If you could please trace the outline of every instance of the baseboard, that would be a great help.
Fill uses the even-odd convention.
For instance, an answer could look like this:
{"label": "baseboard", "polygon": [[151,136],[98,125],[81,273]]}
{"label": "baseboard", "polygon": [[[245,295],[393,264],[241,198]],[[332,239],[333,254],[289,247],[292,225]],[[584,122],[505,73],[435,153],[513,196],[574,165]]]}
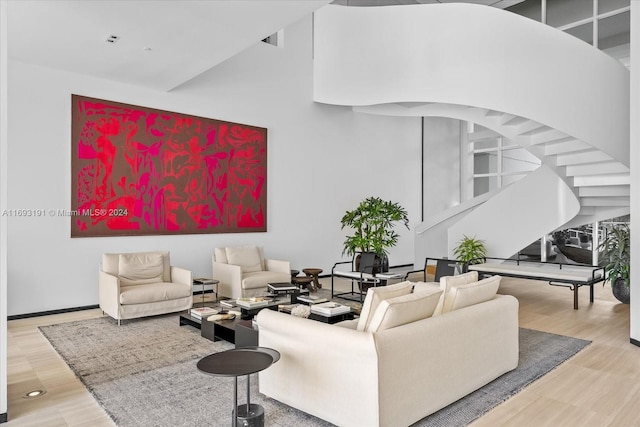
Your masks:
{"label": "baseboard", "polygon": [[636,346],[640,347],[640,341],[632,338],[630,338],[630,343]]}
{"label": "baseboard", "polygon": [[99,308],[99,305],[89,305],[91,306],[86,306],[69,308],[39,312],[16,315],[7,316],[7,321],[29,318],[43,316],[47,315],[60,314],[79,311],[94,309]]}
{"label": "baseboard", "polygon": [[8,421],[7,414],[8,413],[3,413],[1,414],[0,415],[0,423],[6,423]]}

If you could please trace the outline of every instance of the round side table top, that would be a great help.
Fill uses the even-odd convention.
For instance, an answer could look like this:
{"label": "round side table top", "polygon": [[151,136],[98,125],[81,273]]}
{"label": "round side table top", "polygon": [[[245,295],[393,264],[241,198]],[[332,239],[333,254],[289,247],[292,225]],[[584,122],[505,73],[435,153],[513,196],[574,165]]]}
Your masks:
{"label": "round side table top", "polygon": [[301,271],[306,274],[317,275],[321,273],[322,273],[323,270],[318,268],[305,268]]}
{"label": "round side table top", "polygon": [[[205,373],[217,376],[229,376],[234,377],[252,374],[264,370],[272,364],[279,359],[279,353],[271,349],[265,349],[258,347],[243,348],[233,349],[209,355],[199,360],[196,367],[201,371]],[[278,359],[274,357],[277,354]]]}

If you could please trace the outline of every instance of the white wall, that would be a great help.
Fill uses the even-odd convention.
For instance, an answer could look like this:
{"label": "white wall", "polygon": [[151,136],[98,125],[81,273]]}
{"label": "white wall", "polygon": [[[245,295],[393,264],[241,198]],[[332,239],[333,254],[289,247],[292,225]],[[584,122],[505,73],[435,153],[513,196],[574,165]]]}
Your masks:
{"label": "white wall", "polygon": [[[7,200],[7,155],[7,67],[7,2],[0,0],[0,212],[6,208]],[[7,224],[6,217],[0,216],[0,417],[7,413],[7,309],[7,247],[8,243],[7,234]]]}
{"label": "white wall", "polygon": [[[10,315],[97,304],[97,271],[102,252],[170,249],[173,264],[191,269],[195,275],[210,276],[212,251],[215,246],[253,243],[263,245],[267,256],[289,259],[293,268],[320,267],[328,274],[334,262],[340,260],[345,232],[340,230],[340,219],[345,210],[353,208],[364,197],[377,196],[398,202],[408,210],[412,227],[420,222],[420,119],[373,116],[355,113],[347,108],[317,104],[312,101],[311,15],[286,29],[284,49],[260,43],[169,93],[163,93],[11,61],[9,65],[9,208],[70,209],[70,97],[72,93],[259,126],[268,128],[268,233],[258,233],[70,239],[70,226],[68,217],[9,218],[8,298]],[[394,265],[413,262],[413,231],[399,230],[401,237],[398,246],[391,251],[390,262]]]}
{"label": "white wall", "polygon": [[[460,129],[461,125],[459,120],[439,117],[424,117],[424,218],[426,219],[438,214],[460,203],[461,198],[460,189],[460,137]],[[441,256],[446,256],[445,252]]]}
{"label": "white wall", "polygon": [[631,94],[630,117],[634,119],[630,120],[631,170],[631,227],[633,231],[631,235],[631,249],[632,253],[631,262],[631,284],[630,337],[636,341],[640,341],[640,297],[640,281],[637,274],[640,270],[640,258],[636,255],[640,250],[640,196],[637,191],[640,186],[640,122],[638,118],[640,114],[640,0],[631,0],[631,7]]}

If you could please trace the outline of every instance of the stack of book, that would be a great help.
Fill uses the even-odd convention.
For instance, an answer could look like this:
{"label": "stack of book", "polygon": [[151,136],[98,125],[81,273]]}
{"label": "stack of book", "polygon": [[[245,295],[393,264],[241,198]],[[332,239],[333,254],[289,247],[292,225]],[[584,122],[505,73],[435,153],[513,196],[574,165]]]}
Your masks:
{"label": "stack of book", "polygon": [[191,316],[200,319],[216,314],[220,311],[219,310],[211,307],[198,307],[196,308],[191,308],[190,311]]}
{"label": "stack of book", "polygon": [[241,307],[247,309],[251,309],[256,308],[263,307],[268,305],[270,301],[266,299],[259,297],[254,297],[252,298],[240,298],[236,300],[236,304]]}
{"label": "stack of book", "polygon": [[338,303],[332,302],[326,302],[322,303],[314,304],[310,306],[311,313],[319,314],[320,315],[329,317],[338,315],[343,314],[350,313],[351,309],[350,307]]}
{"label": "stack of book", "polygon": [[308,294],[310,295],[298,295],[297,300],[304,303],[309,305],[322,303],[327,302],[327,298]]}
{"label": "stack of book", "polygon": [[204,285],[209,284],[213,284],[218,282],[218,280],[217,280],[206,278],[198,277],[200,278],[194,278],[193,281],[195,284]]}
{"label": "stack of book", "polygon": [[269,283],[268,285],[268,289],[273,292],[288,291],[293,291],[298,290],[297,286],[291,283],[285,282],[281,283]]}
{"label": "stack of book", "polygon": [[292,309],[300,305],[298,304],[279,304],[278,307],[278,311],[280,311],[286,313],[291,313]]}
{"label": "stack of book", "polygon": [[233,299],[230,299],[226,300],[220,300],[219,303],[220,306],[225,309],[235,308],[237,306],[236,302],[237,301]]}

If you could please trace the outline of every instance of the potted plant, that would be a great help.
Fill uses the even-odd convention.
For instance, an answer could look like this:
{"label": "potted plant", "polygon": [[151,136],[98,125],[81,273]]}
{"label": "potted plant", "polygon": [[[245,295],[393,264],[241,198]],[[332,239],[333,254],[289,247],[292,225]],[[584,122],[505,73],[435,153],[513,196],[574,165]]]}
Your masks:
{"label": "potted plant", "polygon": [[[408,230],[408,212],[396,202],[385,201],[377,197],[369,197],[364,200],[353,210],[347,211],[341,219],[342,229],[349,227],[354,230],[354,234],[347,236],[344,242],[343,254],[352,256],[358,252],[373,252],[381,259],[383,267],[388,254],[388,249],[396,245],[399,237],[398,233],[394,229],[396,223],[402,223]],[[387,271],[389,265],[387,260],[387,268],[382,267],[382,271]]]}
{"label": "potted plant", "polygon": [[600,252],[600,258],[605,267],[605,271],[607,276],[605,282],[610,282],[614,296],[622,303],[629,304],[630,300],[630,229],[628,225],[624,225],[614,227],[608,231],[606,236],[600,244],[598,248]]}
{"label": "potted plant", "polygon": [[480,262],[480,258],[486,257],[487,251],[483,240],[476,239],[475,237],[469,237],[463,234],[463,237],[458,243],[453,252],[459,264],[461,271],[466,271],[468,265],[474,263]]}

